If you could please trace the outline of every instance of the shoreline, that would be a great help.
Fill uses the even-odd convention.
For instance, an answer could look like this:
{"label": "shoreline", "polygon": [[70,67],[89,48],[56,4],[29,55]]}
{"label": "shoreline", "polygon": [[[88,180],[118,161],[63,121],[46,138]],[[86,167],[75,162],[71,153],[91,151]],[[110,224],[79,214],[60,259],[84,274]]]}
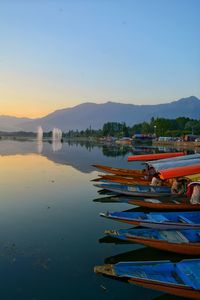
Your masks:
{"label": "shoreline", "polygon": [[199,149],[200,147],[200,142],[194,142],[190,141],[186,142],[183,141],[179,142],[175,141],[177,142],[168,141],[164,142],[164,141],[161,142],[157,141],[153,141],[152,144],[154,146],[171,146],[175,148],[183,149],[187,149],[192,148],[192,149],[197,148]]}

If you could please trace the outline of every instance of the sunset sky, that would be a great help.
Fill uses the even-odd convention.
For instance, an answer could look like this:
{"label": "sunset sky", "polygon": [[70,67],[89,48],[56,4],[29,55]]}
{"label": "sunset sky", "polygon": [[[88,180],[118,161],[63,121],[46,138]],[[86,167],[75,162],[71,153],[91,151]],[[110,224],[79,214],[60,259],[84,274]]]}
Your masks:
{"label": "sunset sky", "polygon": [[109,101],[137,104],[153,104],[169,102],[184,97],[194,95],[200,98],[200,0],[67,0],[63,1],[43,0],[0,0],[0,114],[31,117],[38,117],[43,116],[57,109],[71,107],[84,102],[90,102],[103,103]]}

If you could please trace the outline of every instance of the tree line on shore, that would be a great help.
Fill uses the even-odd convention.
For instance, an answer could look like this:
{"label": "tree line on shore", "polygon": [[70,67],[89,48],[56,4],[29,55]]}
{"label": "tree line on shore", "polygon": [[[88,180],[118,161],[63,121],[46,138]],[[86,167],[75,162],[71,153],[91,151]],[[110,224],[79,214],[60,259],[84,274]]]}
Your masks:
{"label": "tree line on shore", "polygon": [[[157,118],[152,117],[150,122],[144,122],[131,126],[127,126],[125,122],[108,122],[103,125],[102,129],[92,129],[91,126],[85,130],[70,130],[62,134],[64,138],[85,138],[91,137],[98,138],[108,136],[112,136],[117,138],[126,137],[131,137],[138,133],[148,135],[165,136],[178,137],[183,136],[189,134],[200,135],[200,120],[191,119],[186,117],[179,117],[175,119]],[[34,137],[36,133],[30,132],[0,132],[0,136],[15,136]],[[52,131],[44,132],[44,137],[49,139],[52,135]]]}
{"label": "tree line on shore", "polygon": [[65,132],[65,137],[69,138],[72,137],[94,137],[113,136],[118,138],[125,137],[131,137],[138,133],[148,135],[164,136],[179,137],[184,135],[191,134],[197,135],[200,134],[200,120],[191,119],[186,117],[179,117],[175,119],[157,118],[151,118],[151,122],[144,122],[131,126],[127,126],[125,122],[120,123],[118,122],[108,122],[104,124],[102,129],[95,130],[90,127],[85,130],[78,131],[70,130],[66,133]]}

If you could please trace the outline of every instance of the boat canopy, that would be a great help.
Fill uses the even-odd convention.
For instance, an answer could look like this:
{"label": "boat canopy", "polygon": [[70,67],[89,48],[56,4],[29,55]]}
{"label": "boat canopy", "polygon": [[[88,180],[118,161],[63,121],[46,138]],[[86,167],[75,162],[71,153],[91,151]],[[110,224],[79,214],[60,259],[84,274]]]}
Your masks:
{"label": "boat canopy", "polygon": [[186,178],[192,181],[200,181],[200,173],[196,174],[194,174],[185,176]]}
{"label": "boat canopy", "polygon": [[178,161],[186,160],[195,159],[199,158],[200,160],[200,153],[195,153],[197,154],[192,154],[188,155],[180,156],[168,158],[160,159],[153,162],[151,161],[146,161],[146,165],[147,164],[151,166],[151,164],[156,163],[174,162],[175,160],[175,162]]}
{"label": "boat canopy", "polygon": [[158,172],[162,170],[166,170],[171,168],[175,168],[185,166],[191,166],[200,164],[200,158],[195,158],[197,159],[182,160],[174,161],[162,162],[158,163],[160,162],[151,163],[150,166],[152,167]]}
{"label": "boat canopy", "polygon": [[168,169],[162,170],[159,171],[160,175],[160,178],[164,180],[177,177],[183,177],[190,175],[199,174],[200,172],[200,164],[196,165],[182,166],[178,167],[174,168],[174,167]]}

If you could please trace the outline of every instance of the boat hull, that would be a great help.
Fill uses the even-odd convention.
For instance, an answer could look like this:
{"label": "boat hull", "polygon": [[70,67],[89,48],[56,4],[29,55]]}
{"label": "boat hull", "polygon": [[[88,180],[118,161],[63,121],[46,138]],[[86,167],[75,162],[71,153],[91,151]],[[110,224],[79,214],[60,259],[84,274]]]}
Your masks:
{"label": "boat hull", "polygon": [[147,246],[161,250],[182,254],[191,255],[200,255],[200,243],[170,243],[166,241],[155,240],[136,237],[128,235],[126,239],[127,240],[131,242],[142,244],[146,246]]}
{"label": "boat hull", "polygon": [[174,295],[180,296],[183,297],[187,297],[193,299],[200,299],[200,292],[189,287],[182,286],[178,285],[170,285],[168,282],[167,284],[163,283],[155,283],[154,281],[142,279],[138,279],[134,278],[136,279],[129,279],[128,282],[142,287],[160,291]]}
{"label": "boat hull", "polygon": [[112,216],[102,213],[101,212],[100,216],[116,221],[133,225],[138,226],[155,229],[190,229],[188,228],[198,229],[200,228],[200,224],[175,222],[165,221],[167,222],[151,222],[147,220],[131,219],[127,218],[117,217]]}
{"label": "boat hull", "polygon": [[145,185],[150,183],[150,180],[146,180],[140,177],[138,178],[129,177],[114,175],[101,175],[100,177],[93,180],[94,181],[98,181],[96,182],[102,181],[107,182],[111,182],[123,184],[132,185],[138,184]]}
{"label": "boat hull", "polygon": [[151,197],[171,196],[171,191],[169,187],[157,187],[146,185],[125,185],[112,183],[110,184],[95,184],[94,186],[98,187],[105,190],[113,192],[117,194],[132,196]]}
{"label": "boat hull", "polygon": [[146,173],[142,170],[135,170],[137,169],[133,170],[129,169],[115,168],[107,166],[99,165],[96,164],[92,166],[94,166],[94,167],[99,169],[104,172],[113,174],[123,176],[127,176],[136,177],[141,176],[142,178],[145,174]]}
{"label": "boat hull", "polygon": [[181,203],[169,202],[162,201],[161,203],[156,203],[148,201],[142,200],[131,199],[127,201],[129,202],[127,203],[134,205],[150,209],[163,210],[175,210],[173,211],[180,210],[185,211],[200,210],[200,204],[195,204],[193,205],[185,202]]}

